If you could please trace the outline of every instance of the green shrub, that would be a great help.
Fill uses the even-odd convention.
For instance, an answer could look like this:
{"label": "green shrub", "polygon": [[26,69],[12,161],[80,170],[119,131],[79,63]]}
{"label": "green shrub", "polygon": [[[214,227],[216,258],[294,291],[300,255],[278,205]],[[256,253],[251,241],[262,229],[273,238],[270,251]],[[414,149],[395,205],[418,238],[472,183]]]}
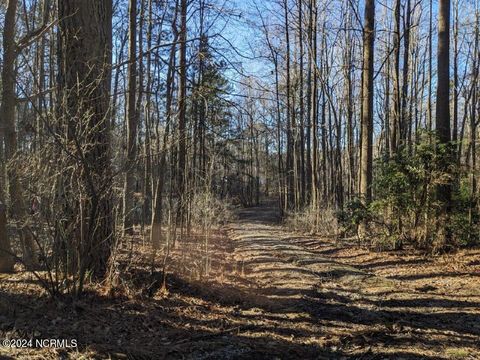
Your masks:
{"label": "green shrub", "polygon": [[343,209],[337,212],[337,216],[338,222],[346,234],[357,233],[358,227],[362,222],[371,220],[372,214],[369,208],[365,207],[365,205],[361,202],[359,198],[356,198],[351,201],[347,203]]}
{"label": "green shrub", "polygon": [[[359,224],[363,221],[369,222],[369,231],[372,244],[376,247],[399,249],[406,241],[419,248],[434,249],[439,226],[445,225],[450,230],[457,245],[470,245],[479,242],[478,213],[475,198],[471,195],[470,180],[462,173],[451,155],[450,147],[455,144],[439,145],[432,133],[421,133],[419,142],[410,149],[402,148],[394,157],[383,156],[374,163],[373,201],[366,207],[357,199],[351,202],[337,215],[340,223],[346,231],[351,233],[357,230]],[[450,216],[447,220],[447,224],[440,224],[439,215],[440,205],[436,198],[438,186],[452,183],[454,188]]]}

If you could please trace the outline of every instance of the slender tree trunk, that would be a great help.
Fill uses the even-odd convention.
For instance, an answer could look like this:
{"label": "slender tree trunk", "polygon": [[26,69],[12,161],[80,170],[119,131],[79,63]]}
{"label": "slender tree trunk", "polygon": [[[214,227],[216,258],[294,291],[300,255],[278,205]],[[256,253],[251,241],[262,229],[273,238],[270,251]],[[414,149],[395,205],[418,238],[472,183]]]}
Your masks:
{"label": "slender tree trunk", "polygon": [[346,95],[347,119],[347,142],[348,164],[348,184],[347,188],[348,194],[348,198],[351,199],[355,190],[355,172],[354,149],[354,129],[353,118],[354,114],[353,105],[353,93],[352,78],[353,58],[352,53],[353,51],[352,46],[353,48],[350,26],[351,28],[351,14],[350,10],[347,10],[346,15],[346,43],[344,65],[345,69],[346,87],[345,91]]}
{"label": "slender tree trunk", "polygon": [[452,141],[455,142],[457,141],[458,133],[458,103],[459,93],[458,89],[459,85],[458,72],[458,55],[459,57],[458,42],[459,21],[458,17],[459,7],[459,0],[455,0],[454,5],[454,18],[453,41],[454,45],[453,66],[453,78],[454,76],[453,85],[453,118]]}
{"label": "slender tree trunk", "polygon": [[427,111],[427,130],[431,131],[433,127],[432,95],[433,73],[433,64],[432,66],[433,53],[432,48],[433,50],[433,1],[429,1],[429,28],[428,51],[428,57],[429,61],[428,65],[428,71],[429,75],[428,80],[428,88]]}
{"label": "slender tree trunk", "polygon": [[165,182],[165,175],[167,160],[167,154],[169,135],[170,135],[171,119],[173,93],[175,76],[174,75],[175,63],[176,43],[178,39],[178,34],[175,29],[177,25],[177,8],[176,6],[172,27],[175,33],[173,44],[170,50],[170,55],[168,65],[166,87],[166,106],[165,110],[166,118],[166,124],[160,156],[158,178],[155,192],[153,213],[151,226],[150,241],[154,249],[160,249],[162,229],[161,229],[163,218],[163,193]]}
{"label": "slender tree trunk", "polygon": [[275,78],[275,84],[276,106],[276,115],[277,145],[277,161],[278,179],[279,203],[282,213],[286,210],[287,205],[287,201],[285,197],[286,190],[285,187],[285,175],[283,162],[282,147],[282,133],[281,129],[282,125],[281,117],[280,100],[279,79],[278,58],[278,54],[272,52],[272,56],[274,56]]}
{"label": "slender tree trunk", "polygon": [[178,107],[178,156],[177,179],[177,194],[178,202],[177,221],[183,230],[183,225],[186,206],[186,178],[187,174],[186,159],[186,139],[187,135],[186,126],[186,97],[187,75],[186,52],[187,30],[187,0],[180,0],[180,14],[181,18],[180,31],[180,35],[179,39],[180,43],[179,72],[179,84]]}
{"label": "slender tree trunk", "polygon": [[408,114],[407,109],[408,99],[410,59],[410,36],[411,0],[406,0],[405,18],[404,25],[405,26],[404,33],[404,49],[402,83],[401,99],[400,118],[400,143],[407,146],[408,134],[411,128],[411,120]]}
{"label": "slender tree trunk", "polygon": [[479,14],[477,4],[476,3],[475,20],[474,43],[472,67],[473,78],[472,97],[470,108],[470,139],[471,153],[470,176],[470,197],[469,220],[471,226],[474,222],[474,213],[477,208],[477,198],[476,155],[476,139],[477,125],[478,121],[477,116],[479,109],[477,109],[478,90],[479,62],[478,58],[480,54],[479,43],[480,37]]}
{"label": "slender tree trunk", "polygon": [[[362,133],[361,137],[360,186],[360,192],[361,200],[366,207],[370,203],[372,191],[371,187],[372,183],[373,143],[373,96],[374,92],[373,81],[373,77],[375,26],[375,0],[366,0],[365,5],[365,20],[363,38],[364,47],[363,52],[362,89],[362,106],[361,129]],[[365,236],[367,223],[363,221],[360,231],[361,238]]]}
{"label": "slender tree trunk", "polygon": [[387,57],[386,62],[385,88],[384,117],[385,117],[384,124],[384,129],[385,137],[384,135],[385,147],[385,151],[389,159],[392,155],[391,150],[392,150],[391,141],[392,132],[391,115],[390,102],[391,96],[390,91],[391,75],[391,58],[390,56],[391,36],[388,36],[385,52]]}
{"label": "slender tree trunk", "polygon": [[128,85],[127,108],[126,116],[127,122],[127,147],[125,176],[124,187],[123,212],[123,228],[124,234],[127,233],[131,234],[133,230],[134,220],[135,203],[134,199],[135,185],[136,156],[137,152],[137,128],[138,120],[136,104],[137,69],[136,50],[137,46],[136,31],[136,24],[137,0],[129,0],[129,52],[128,75]]}
{"label": "slender tree trunk", "polygon": [[302,207],[305,202],[306,181],[305,162],[305,130],[304,107],[304,57],[303,34],[303,13],[302,0],[299,0],[298,4],[299,34],[298,32],[299,50],[299,123],[300,143],[299,145],[300,151],[300,203]]}
{"label": "slender tree trunk", "polygon": [[[5,15],[5,20],[3,34],[3,50],[2,87],[2,94],[0,109],[0,129],[1,133],[0,144],[2,148],[2,165],[6,162],[7,153],[3,153],[4,138],[7,124],[13,122],[15,108],[14,99],[14,86],[15,76],[14,72],[15,54],[15,42],[14,38],[15,34],[15,21],[17,2],[16,0],[9,0],[7,6],[7,11]],[[0,272],[8,272],[13,270],[14,261],[10,251],[12,251],[9,238],[6,227],[7,223],[6,218],[6,206],[2,203],[0,205]],[[3,174],[4,167],[2,166],[2,173],[0,186],[1,196],[1,202],[5,201],[5,178]]]}
{"label": "slender tree trunk", "polygon": [[[441,170],[448,173],[453,149],[449,143],[451,139],[450,118],[450,97],[449,93],[450,89],[449,64],[450,46],[449,42],[450,38],[450,0],[439,0],[438,33],[437,71],[438,75],[437,86],[436,119],[436,126],[439,144],[447,148],[446,153],[443,157],[440,164]],[[440,230],[437,234],[437,240],[435,246],[442,248],[451,244],[451,232],[449,226],[449,217],[452,206],[452,197],[451,199],[452,185],[450,180],[448,182],[437,186],[437,198],[441,207],[438,219],[438,223]]]}
{"label": "slender tree trunk", "polygon": [[393,102],[394,106],[393,117],[393,123],[391,127],[390,148],[390,153],[395,156],[400,139],[401,117],[401,108],[400,85],[400,52],[401,48],[400,37],[400,31],[401,27],[400,18],[400,0],[396,0],[394,15],[395,20],[394,43],[393,42],[394,50],[394,79]]}
{"label": "slender tree trunk", "polygon": [[295,205],[294,197],[295,193],[294,163],[294,159],[293,122],[291,114],[291,96],[290,61],[290,49],[289,20],[288,11],[289,13],[288,4],[288,0],[283,0],[284,14],[285,37],[286,49],[286,92],[286,110],[287,132],[287,143],[286,166],[287,188],[287,209],[293,209]]}
{"label": "slender tree trunk", "polygon": [[13,270],[14,263],[14,259],[11,253],[12,251],[7,231],[6,208],[4,204],[0,202],[0,273],[9,272]]}
{"label": "slender tree trunk", "polygon": [[313,108],[312,96],[313,90],[313,81],[312,77],[315,70],[313,63],[313,56],[312,52],[313,46],[313,17],[314,13],[313,4],[313,0],[309,0],[308,32],[307,35],[308,45],[307,52],[308,56],[308,60],[307,64],[308,68],[307,73],[307,113],[306,124],[307,122],[306,131],[306,196],[306,201],[310,203],[312,194],[312,160],[311,162],[312,154],[312,146],[311,142],[312,138],[312,127],[311,120]]}
{"label": "slender tree trunk", "polygon": [[[16,52],[15,33],[15,25],[17,6],[17,0],[9,0],[7,6],[7,11],[5,17],[5,23],[3,37],[3,63],[1,83],[2,87],[0,111],[0,120],[3,126],[5,151],[5,162],[7,166],[8,190],[10,202],[10,216],[20,224],[23,223],[25,215],[27,214],[26,202],[24,198],[24,192],[17,173],[17,167],[13,164],[9,166],[9,162],[14,158],[17,151],[17,133],[15,123],[15,84],[16,80],[15,69]],[[37,263],[35,256],[35,250],[34,241],[28,229],[20,227],[20,236],[23,253],[23,260],[27,267],[34,267]],[[5,240],[5,247],[9,241]]]}
{"label": "slender tree trunk", "polygon": [[[152,160],[151,139],[152,135],[151,130],[151,122],[152,107],[151,103],[152,85],[151,61],[152,57],[150,53],[147,56],[146,75],[147,79],[146,84],[145,111],[145,144],[144,148],[145,162],[144,189],[145,197],[143,207],[143,215],[145,222],[151,221],[152,211],[152,195],[153,191],[152,187],[153,179]],[[153,0],[148,0],[148,8],[147,43],[147,47],[149,50],[152,46],[153,18],[153,11],[152,4]]]}
{"label": "slender tree trunk", "polygon": [[[7,10],[5,16],[5,20],[3,32],[3,61],[1,85],[2,85],[2,91],[0,119],[2,123],[0,129],[5,137],[6,157],[6,162],[16,150],[16,133],[11,133],[15,131],[15,83],[16,79],[15,68],[15,23],[17,11],[17,0],[9,0],[7,4]],[[11,199],[12,203],[11,206],[15,206],[14,199]],[[16,181],[9,186],[17,186]],[[12,149],[12,145],[15,146],[15,149]]]}

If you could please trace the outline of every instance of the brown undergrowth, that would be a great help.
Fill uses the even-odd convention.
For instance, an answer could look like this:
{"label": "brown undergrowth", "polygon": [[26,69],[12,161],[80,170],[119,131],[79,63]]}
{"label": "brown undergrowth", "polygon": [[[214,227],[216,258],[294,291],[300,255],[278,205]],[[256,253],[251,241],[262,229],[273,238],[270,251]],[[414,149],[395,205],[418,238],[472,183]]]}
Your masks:
{"label": "brown undergrowth", "polygon": [[51,300],[32,275],[17,267],[15,274],[0,275],[0,337],[77,339],[79,347],[71,349],[14,349],[0,348],[0,357],[7,359],[84,359],[101,358],[130,359],[419,359],[480,359],[480,251],[468,250],[442,257],[428,257],[410,252],[375,253],[344,241],[324,240],[292,233],[278,224],[275,211],[270,208],[255,208],[240,211],[239,218],[220,231],[214,232],[209,242],[209,272],[205,271],[205,249],[199,236],[186,237],[177,243],[167,264],[167,292],[162,289],[162,252],[158,253],[153,264],[151,251],[140,235],[133,237],[120,251],[111,281],[103,284],[90,285],[84,297],[76,301],[67,299]]}

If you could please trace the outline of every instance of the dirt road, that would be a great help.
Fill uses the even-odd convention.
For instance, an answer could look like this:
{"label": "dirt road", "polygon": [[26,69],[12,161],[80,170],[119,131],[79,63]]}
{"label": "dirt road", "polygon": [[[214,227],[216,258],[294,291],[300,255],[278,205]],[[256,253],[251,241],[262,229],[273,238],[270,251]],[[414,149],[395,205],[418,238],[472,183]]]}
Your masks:
{"label": "dirt road", "polygon": [[237,211],[239,217],[226,226],[226,231],[217,233],[209,241],[210,272],[206,275],[199,272],[205,259],[204,239],[183,239],[172,253],[168,271],[168,292],[158,291],[159,270],[152,274],[149,267],[150,247],[143,245],[140,237],[135,245],[133,254],[125,251],[120,285],[113,293],[96,285],[76,303],[53,302],[30,273],[21,271],[6,275],[0,280],[0,337],[9,338],[72,338],[78,340],[78,348],[68,350],[0,348],[0,359],[193,359],[432,359],[480,359],[480,251],[473,249],[435,258],[409,253],[376,253],[336,239],[328,240],[295,234],[280,224],[275,209],[270,206]]}
{"label": "dirt road", "polygon": [[[238,338],[255,339],[258,343],[258,353],[252,353],[253,349],[242,347],[241,340],[237,348],[238,356],[252,357],[295,358],[416,359],[480,359],[480,292],[478,272],[471,273],[466,285],[456,290],[454,285],[434,281],[420,282],[422,277],[396,276],[395,268],[403,272],[402,261],[414,274],[423,268],[420,259],[370,261],[352,267],[352,259],[361,255],[337,256],[338,248],[332,243],[292,234],[276,222],[277,218],[274,208],[260,207],[240,211],[238,220],[230,225],[229,234],[233,250],[228,261],[235,263],[236,283],[232,286],[242,292],[243,300],[236,309],[234,323],[238,323]],[[386,275],[382,274],[386,267],[390,272]]]}

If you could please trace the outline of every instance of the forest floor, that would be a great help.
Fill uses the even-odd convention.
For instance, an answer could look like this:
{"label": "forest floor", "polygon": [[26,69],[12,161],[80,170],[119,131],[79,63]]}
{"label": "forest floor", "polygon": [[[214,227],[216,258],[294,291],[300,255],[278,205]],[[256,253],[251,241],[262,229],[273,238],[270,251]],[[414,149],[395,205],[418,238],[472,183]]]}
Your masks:
{"label": "forest floor", "polygon": [[204,251],[202,239],[194,238],[177,246],[169,263],[168,292],[162,291],[160,269],[150,270],[151,254],[138,237],[123,249],[118,259],[118,275],[113,286],[92,287],[83,298],[75,302],[50,300],[31,274],[19,270],[14,274],[0,275],[0,338],[33,338],[76,339],[79,347],[68,349],[38,348],[16,349],[0,347],[0,359],[101,358],[124,359],[466,359],[480,359],[480,249],[461,250],[455,254],[432,257],[413,252],[373,252],[347,242],[294,234],[279,223],[275,210],[269,206],[238,210],[237,218],[220,231],[213,234],[209,243],[210,270],[208,276],[201,275]]}

